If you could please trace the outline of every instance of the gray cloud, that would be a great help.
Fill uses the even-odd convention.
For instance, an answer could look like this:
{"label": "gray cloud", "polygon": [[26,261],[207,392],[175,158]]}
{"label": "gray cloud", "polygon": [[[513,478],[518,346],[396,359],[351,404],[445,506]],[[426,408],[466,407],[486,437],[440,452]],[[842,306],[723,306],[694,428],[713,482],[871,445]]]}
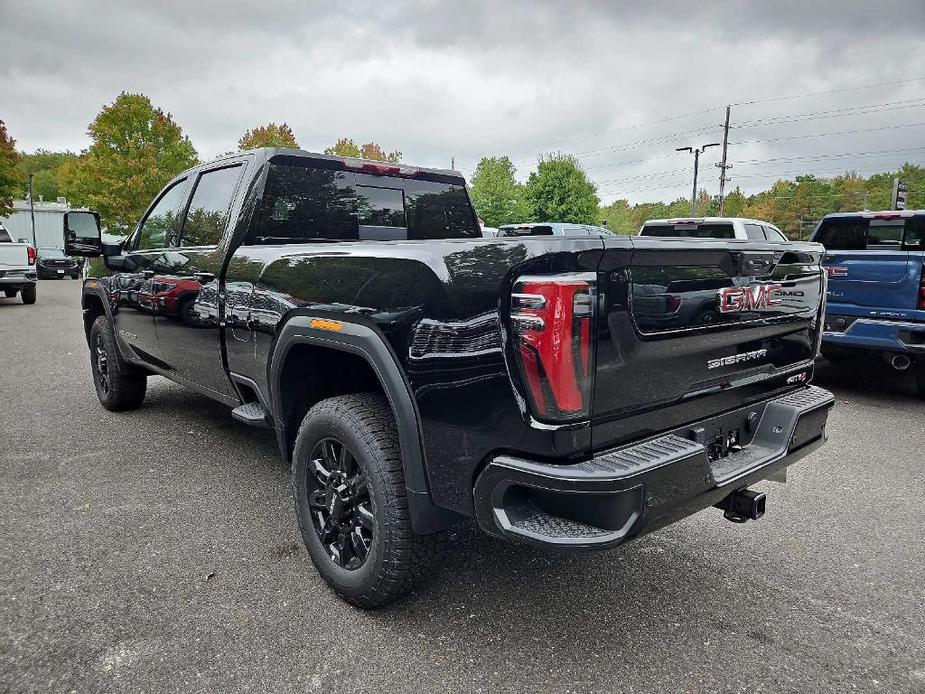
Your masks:
{"label": "gray cloud", "polygon": [[[243,130],[270,120],[289,122],[303,146],[317,151],[343,135],[403,150],[407,162],[445,166],[456,156],[457,166],[469,174],[481,154],[511,154],[524,176],[540,153],[557,149],[578,153],[607,200],[625,196],[635,201],[688,195],[689,157],[673,153],[674,147],[719,138],[722,109],[643,128],[628,127],[742,101],[893,81],[925,75],[925,55],[921,50],[925,2],[787,2],[659,3],[480,1],[460,3],[284,2],[72,2],[50,5],[0,0],[0,75],[4,83],[1,116],[22,148],[85,148],[87,123],[122,90],[143,92],[175,116],[205,158],[232,149]],[[925,80],[890,87],[736,106],[733,123],[874,104],[907,102],[902,108],[788,123],[757,123],[733,132],[732,162],[902,149],[907,151],[872,156],[737,165],[732,174],[746,191],[766,187],[776,172],[857,168],[863,172],[891,168],[905,160],[922,161],[925,127],[891,128],[925,121],[925,107],[909,100],[925,96]],[[704,158],[704,184],[713,193],[717,186],[713,152]],[[802,136],[862,129],[868,132],[812,138]]]}

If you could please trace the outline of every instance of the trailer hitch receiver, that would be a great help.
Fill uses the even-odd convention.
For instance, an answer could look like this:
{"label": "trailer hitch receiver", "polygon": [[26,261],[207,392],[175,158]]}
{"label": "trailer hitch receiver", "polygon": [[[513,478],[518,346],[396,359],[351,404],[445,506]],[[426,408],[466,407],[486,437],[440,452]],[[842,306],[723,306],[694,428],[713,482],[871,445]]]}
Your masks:
{"label": "trailer hitch receiver", "polygon": [[765,514],[766,494],[743,488],[731,493],[714,506],[724,511],[724,518],[732,522],[743,523],[748,520],[756,520]]}

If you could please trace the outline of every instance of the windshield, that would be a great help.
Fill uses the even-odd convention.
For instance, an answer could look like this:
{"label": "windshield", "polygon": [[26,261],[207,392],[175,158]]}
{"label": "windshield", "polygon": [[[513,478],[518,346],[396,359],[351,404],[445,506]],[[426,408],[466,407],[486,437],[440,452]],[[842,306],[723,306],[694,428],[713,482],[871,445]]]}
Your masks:
{"label": "windshield", "polygon": [[644,225],[640,234],[641,236],[695,238],[730,239],[735,238],[733,225],[729,223],[682,223],[676,224],[662,223]]}

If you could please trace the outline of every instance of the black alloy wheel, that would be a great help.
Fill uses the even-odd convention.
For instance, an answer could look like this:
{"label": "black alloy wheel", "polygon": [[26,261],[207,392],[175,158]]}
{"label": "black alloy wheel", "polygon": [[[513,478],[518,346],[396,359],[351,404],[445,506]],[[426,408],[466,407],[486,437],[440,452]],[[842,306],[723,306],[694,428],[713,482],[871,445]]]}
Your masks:
{"label": "black alloy wheel", "polygon": [[96,336],[94,356],[94,367],[97,374],[97,380],[99,387],[104,394],[108,394],[110,389],[109,376],[108,360],[102,332],[98,332]]}
{"label": "black alloy wheel", "polygon": [[309,507],[314,528],[323,547],[336,565],[351,571],[360,568],[368,557],[373,541],[374,525],[374,513],[365,475],[358,465],[356,459],[347,446],[339,439],[327,437],[317,442],[312,451],[309,465],[306,470]]}

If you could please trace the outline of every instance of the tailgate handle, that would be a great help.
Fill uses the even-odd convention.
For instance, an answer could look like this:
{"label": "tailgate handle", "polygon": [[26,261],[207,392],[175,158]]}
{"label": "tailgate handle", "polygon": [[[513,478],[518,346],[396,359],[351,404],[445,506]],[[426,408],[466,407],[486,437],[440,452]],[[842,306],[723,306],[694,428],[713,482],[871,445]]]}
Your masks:
{"label": "tailgate handle", "polygon": [[775,258],[773,253],[751,253],[744,252],[739,253],[737,274],[747,276],[756,276],[767,275],[771,273],[776,265]]}

